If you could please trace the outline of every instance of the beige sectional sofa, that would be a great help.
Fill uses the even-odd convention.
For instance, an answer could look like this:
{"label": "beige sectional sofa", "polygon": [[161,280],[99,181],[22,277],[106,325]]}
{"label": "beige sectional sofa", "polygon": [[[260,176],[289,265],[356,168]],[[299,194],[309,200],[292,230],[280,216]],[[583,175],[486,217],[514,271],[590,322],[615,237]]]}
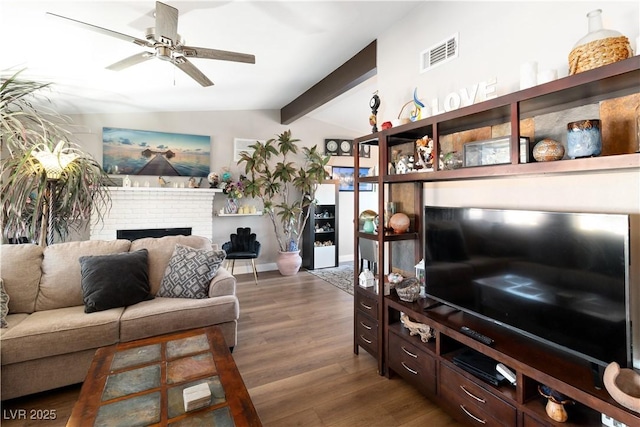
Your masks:
{"label": "beige sectional sofa", "polygon": [[[0,329],[1,381],[1,399],[4,400],[68,385],[83,382],[96,349],[103,346],[184,330],[212,325],[220,325],[229,347],[235,346],[239,313],[238,299],[235,294],[236,279],[221,266],[209,286],[207,299],[156,297],[167,266],[177,244],[199,249],[216,248],[208,239],[197,236],[170,236],[136,240],[90,241],[60,243],[43,248],[33,244],[13,245],[2,245],[0,249],[1,267],[0,273],[5,291],[9,296],[9,311],[6,328]],[[142,249],[148,250],[148,280],[151,293],[155,298],[124,307],[113,308],[86,314],[83,298],[80,257],[138,251]]]}

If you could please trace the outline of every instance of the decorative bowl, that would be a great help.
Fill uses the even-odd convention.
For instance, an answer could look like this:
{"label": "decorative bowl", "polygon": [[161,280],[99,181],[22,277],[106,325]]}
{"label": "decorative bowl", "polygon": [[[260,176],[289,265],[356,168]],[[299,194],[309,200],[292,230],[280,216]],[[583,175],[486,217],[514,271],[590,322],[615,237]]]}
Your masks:
{"label": "decorative bowl", "polygon": [[626,368],[621,368],[617,362],[611,362],[606,368],[604,372],[603,380],[605,387],[613,399],[623,406],[635,412],[640,412],[640,375],[632,369]]}
{"label": "decorative bowl", "polygon": [[547,138],[540,140],[534,147],[533,150],[533,156],[536,161],[541,162],[561,160],[564,156],[565,152],[564,146],[560,143],[554,140]]}
{"label": "decorative bowl", "polygon": [[397,284],[395,288],[400,300],[408,302],[412,302],[416,301],[419,297],[420,291],[420,286],[418,281],[415,277],[411,277],[402,280],[401,282]]}

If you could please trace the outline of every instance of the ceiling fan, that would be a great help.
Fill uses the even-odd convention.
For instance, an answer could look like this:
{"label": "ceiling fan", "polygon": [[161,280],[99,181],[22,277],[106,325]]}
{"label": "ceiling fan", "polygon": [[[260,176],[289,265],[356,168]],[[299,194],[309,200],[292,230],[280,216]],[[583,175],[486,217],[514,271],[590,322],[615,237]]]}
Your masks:
{"label": "ceiling fan", "polygon": [[204,87],[210,86],[214,83],[186,58],[197,58],[222,60],[255,64],[255,55],[198,47],[186,46],[181,36],[177,33],[178,15],[178,9],[156,0],[155,19],[155,26],[147,29],[145,35],[145,40],[49,12],[47,14],[54,17],[59,18],[86,29],[133,43],[140,46],[153,49],[154,51],[145,51],[126,58],[107,67],[107,69],[119,71],[155,57],[172,63]]}

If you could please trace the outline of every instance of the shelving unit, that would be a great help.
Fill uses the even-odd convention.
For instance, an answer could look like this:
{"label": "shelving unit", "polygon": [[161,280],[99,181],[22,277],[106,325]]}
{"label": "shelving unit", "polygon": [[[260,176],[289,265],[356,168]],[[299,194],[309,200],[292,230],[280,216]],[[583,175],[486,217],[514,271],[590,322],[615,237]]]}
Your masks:
{"label": "shelving unit", "polygon": [[320,184],[316,194],[317,204],[310,207],[311,213],[308,221],[305,227],[303,245],[303,267],[310,269],[315,269],[331,267],[336,267],[338,264],[338,240],[339,236],[338,231],[338,182],[333,180]]}
{"label": "shelving unit", "polygon": [[[379,373],[387,375],[399,374],[440,404],[459,420],[475,424],[481,419],[488,425],[506,425],[523,426],[556,425],[547,416],[537,386],[543,383],[576,400],[568,425],[599,425],[601,412],[629,425],[640,425],[640,417],[617,404],[606,391],[594,389],[590,368],[583,362],[492,324],[462,313],[446,312],[447,306],[424,312],[426,301],[403,303],[392,290],[390,295],[384,296],[385,273],[395,271],[412,276],[413,267],[423,256],[422,223],[424,183],[457,180],[474,180],[555,174],[584,174],[640,168],[640,153],[634,152],[637,148],[599,157],[539,163],[520,163],[520,137],[527,123],[542,114],[559,114],[572,108],[640,93],[640,56],[625,60],[418,121],[354,139],[354,144],[378,145],[378,177],[356,177],[355,188],[354,218],[359,216],[359,182],[376,183],[379,191],[378,212],[382,218],[386,201],[394,201],[399,205],[397,211],[406,213],[411,219],[410,232],[399,235],[387,232],[372,234],[355,229],[354,246],[357,250],[360,237],[378,241],[379,282],[376,288],[356,288],[354,299],[354,353],[362,348],[377,359]],[[506,164],[441,170],[438,161],[445,140],[453,135],[486,127],[503,129],[510,142],[510,163]],[[454,352],[467,347],[477,350],[515,369],[519,385],[494,387],[457,368],[452,362]],[[434,169],[428,172],[414,172],[396,175],[387,173],[393,149],[415,154],[414,142],[427,134],[434,140]],[[432,326],[436,333],[435,341],[426,344],[408,334],[399,321],[400,310],[415,320]],[[502,344],[488,347],[461,334],[458,329],[464,324],[488,335]],[[460,391],[462,386],[481,394],[488,405],[480,405]],[[360,272],[357,253],[354,264],[354,279],[356,283]],[[355,156],[355,168],[359,168],[359,158]]]}

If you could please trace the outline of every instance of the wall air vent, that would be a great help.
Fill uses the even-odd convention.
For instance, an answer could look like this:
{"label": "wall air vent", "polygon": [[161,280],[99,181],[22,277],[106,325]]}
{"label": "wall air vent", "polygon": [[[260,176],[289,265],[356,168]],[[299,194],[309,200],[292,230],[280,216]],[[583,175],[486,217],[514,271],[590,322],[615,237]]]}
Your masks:
{"label": "wall air vent", "polygon": [[459,36],[458,32],[442,41],[425,50],[420,53],[420,73],[424,72],[458,57],[458,50],[459,44],[458,42]]}

